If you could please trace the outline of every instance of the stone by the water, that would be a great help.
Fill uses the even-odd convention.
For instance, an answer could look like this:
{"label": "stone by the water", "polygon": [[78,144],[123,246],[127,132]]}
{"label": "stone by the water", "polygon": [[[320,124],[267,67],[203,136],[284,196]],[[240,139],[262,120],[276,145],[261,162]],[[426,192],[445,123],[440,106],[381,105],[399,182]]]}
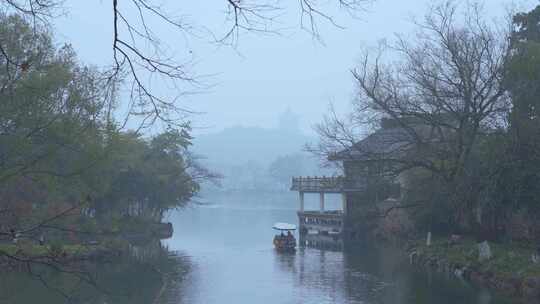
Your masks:
{"label": "stone by the water", "polygon": [[480,262],[491,259],[492,255],[491,249],[489,245],[488,241],[484,241],[478,244],[479,257],[479,260]]}

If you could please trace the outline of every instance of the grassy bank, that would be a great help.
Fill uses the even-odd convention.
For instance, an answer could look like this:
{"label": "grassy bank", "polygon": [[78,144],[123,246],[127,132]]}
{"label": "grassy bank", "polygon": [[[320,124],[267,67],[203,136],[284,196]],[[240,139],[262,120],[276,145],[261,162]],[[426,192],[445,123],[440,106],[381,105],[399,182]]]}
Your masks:
{"label": "grassy bank", "polygon": [[121,250],[120,245],[113,245],[102,243],[93,245],[79,244],[69,244],[63,245],[57,244],[47,245],[25,244],[0,244],[0,256],[28,258],[69,258],[73,259],[78,257],[82,258],[86,258],[103,254],[109,252],[116,252]]}
{"label": "grassy bank", "polygon": [[463,278],[475,284],[492,289],[507,295],[525,298],[534,301],[530,303],[540,303],[540,264],[532,262],[532,257],[534,250],[530,245],[519,243],[509,243],[505,244],[489,242],[492,254],[491,259],[480,261],[479,256],[478,243],[471,239],[464,239],[454,244],[450,244],[447,239],[435,238],[430,246],[426,246],[425,239],[414,242],[411,253],[411,262],[416,265],[433,269]]}
{"label": "grassy bank", "polygon": [[432,241],[431,247],[426,246],[425,241],[417,241],[414,248],[434,258],[443,258],[448,262],[454,265],[460,265],[474,268],[480,271],[493,273],[502,276],[512,277],[519,276],[540,276],[540,264],[536,264],[532,262],[531,257],[535,251],[530,247],[525,244],[517,243],[504,244],[489,242],[492,253],[492,258],[484,261],[479,261],[478,254],[478,245],[473,239],[464,239],[457,243],[450,245],[447,239],[437,238]]}

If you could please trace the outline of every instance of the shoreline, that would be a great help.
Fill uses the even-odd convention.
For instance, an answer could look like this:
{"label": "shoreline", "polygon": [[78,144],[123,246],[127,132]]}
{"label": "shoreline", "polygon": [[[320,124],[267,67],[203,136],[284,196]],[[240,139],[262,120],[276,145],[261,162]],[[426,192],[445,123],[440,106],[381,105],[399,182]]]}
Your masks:
{"label": "shoreline", "polygon": [[57,265],[66,266],[84,262],[97,262],[120,257],[125,253],[129,251],[130,244],[144,243],[151,239],[155,239],[159,240],[171,237],[173,233],[173,228],[171,223],[167,222],[165,223],[148,223],[143,227],[137,227],[137,229],[129,229],[105,234],[101,233],[96,234],[96,239],[91,241],[82,241],[75,243],[64,243],[56,241],[41,245],[23,239],[18,244],[8,243],[0,244],[0,270],[5,271],[18,271],[26,267],[26,264],[31,263],[45,265]]}
{"label": "shoreline", "polygon": [[489,243],[493,250],[493,258],[480,262],[478,258],[476,243],[468,240],[458,244],[450,245],[445,240],[436,240],[428,247],[419,240],[410,243],[406,252],[412,266],[421,270],[435,271],[453,278],[463,280],[475,286],[483,287],[522,303],[540,303],[540,265],[528,260],[532,251],[512,244],[505,244]]}

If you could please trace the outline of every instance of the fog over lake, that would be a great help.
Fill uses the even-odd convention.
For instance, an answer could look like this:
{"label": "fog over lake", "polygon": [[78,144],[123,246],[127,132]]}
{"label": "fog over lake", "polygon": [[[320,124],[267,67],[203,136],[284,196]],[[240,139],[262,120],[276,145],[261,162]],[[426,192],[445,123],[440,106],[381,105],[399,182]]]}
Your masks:
{"label": "fog over lake", "polygon": [[325,0],[217,0],[193,1],[135,0],[0,0],[0,304],[219,304],[483,304],[540,303],[540,3],[535,0]]}

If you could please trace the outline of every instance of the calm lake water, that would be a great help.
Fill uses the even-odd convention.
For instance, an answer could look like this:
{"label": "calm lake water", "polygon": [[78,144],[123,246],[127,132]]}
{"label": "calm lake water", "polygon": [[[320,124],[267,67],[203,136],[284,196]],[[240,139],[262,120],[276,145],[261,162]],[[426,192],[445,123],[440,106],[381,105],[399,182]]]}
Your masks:
{"label": "calm lake water", "polygon": [[[29,277],[25,272],[0,274],[0,304],[55,304],[62,303],[85,304],[205,304],[223,303],[246,304],[294,304],[298,303],[377,304],[493,304],[512,303],[453,279],[446,279],[439,275],[416,272],[408,267],[407,262],[393,249],[375,249],[372,244],[359,244],[345,250],[323,250],[312,248],[301,248],[294,254],[280,254],[273,249],[272,240],[274,233],[271,228],[274,222],[296,222],[296,195],[259,195],[221,195],[200,199],[206,204],[170,213],[168,220],[174,224],[174,237],[168,240],[133,244],[129,255],[106,263],[89,263],[86,267],[94,282],[84,283],[85,271],[81,277],[66,273],[62,274],[48,268],[32,267],[33,276]],[[329,208],[337,206],[338,202],[328,198]],[[316,206],[316,201],[308,199],[308,206]],[[43,278],[47,286],[38,279]]]}
{"label": "calm lake water", "polygon": [[164,242],[168,248],[190,263],[190,270],[182,284],[182,292],[175,294],[179,297],[168,301],[175,303],[209,304],[216,303],[269,303],[273,304],[304,303],[361,303],[365,304],[386,303],[390,304],[427,303],[441,304],[448,303],[472,303],[479,304],[511,303],[454,279],[446,279],[440,275],[420,273],[410,269],[396,250],[375,248],[366,244],[359,244],[341,251],[310,248],[299,249],[295,254],[280,254],[273,249],[271,241],[274,233],[270,227],[276,222],[297,222],[295,196],[256,195],[224,195],[205,199],[209,204],[172,213],[169,219],[175,227],[174,237]]}

